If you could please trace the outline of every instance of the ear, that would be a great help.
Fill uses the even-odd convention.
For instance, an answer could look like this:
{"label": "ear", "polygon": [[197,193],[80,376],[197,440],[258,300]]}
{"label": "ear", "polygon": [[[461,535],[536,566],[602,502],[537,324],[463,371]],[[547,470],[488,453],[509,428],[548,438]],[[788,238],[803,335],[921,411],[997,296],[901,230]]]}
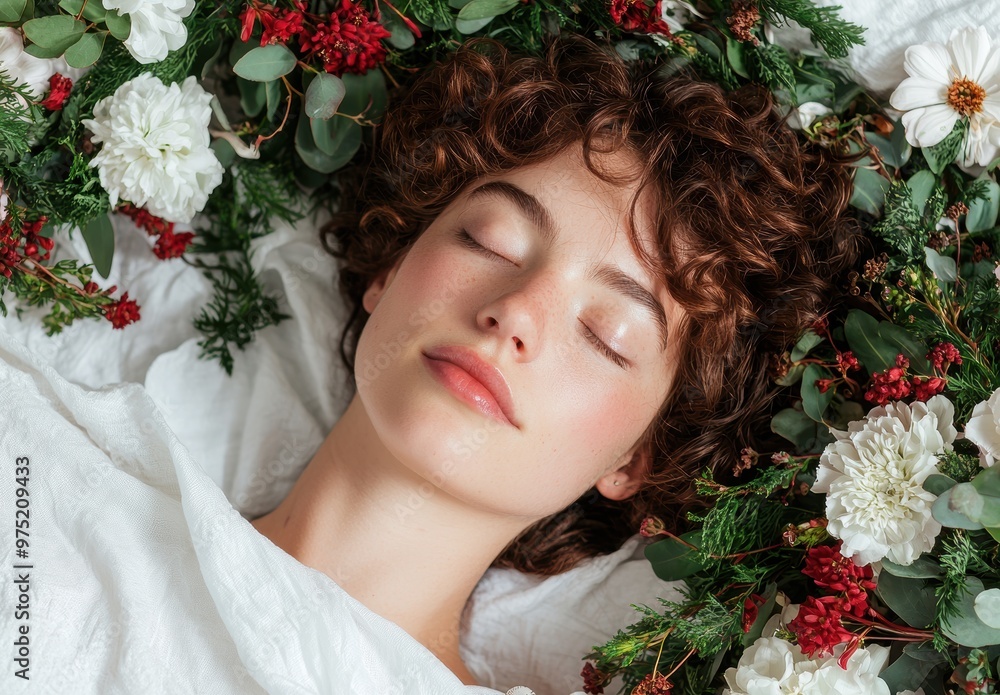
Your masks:
{"label": "ear", "polygon": [[395,263],[392,267],[381,272],[372,282],[364,293],[362,302],[364,310],[369,314],[371,314],[385,292],[391,284],[406,254],[403,254]]}
{"label": "ear", "polygon": [[606,498],[618,501],[626,499],[638,492],[652,468],[652,455],[648,446],[638,444],[628,452],[620,459],[627,462],[600,478],[595,484],[595,488]]}

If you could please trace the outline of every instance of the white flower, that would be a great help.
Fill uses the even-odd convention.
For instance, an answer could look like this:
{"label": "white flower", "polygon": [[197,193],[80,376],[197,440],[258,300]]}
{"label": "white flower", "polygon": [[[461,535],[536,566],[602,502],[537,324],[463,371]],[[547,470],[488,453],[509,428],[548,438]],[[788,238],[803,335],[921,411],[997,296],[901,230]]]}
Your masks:
{"label": "white flower", "polygon": [[946,397],[938,394],[926,402],[909,405],[899,402],[872,409],[865,420],[851,422],[847,432],[830,429],[836,440],[828,445],[822,454],[813,491],[825,494],[829,533],[843,541],[841,553],[863,566],[884,558],[901,565],[911,564],[922,553],[930,550],[942,527],[931,515],[931,506],[937,497],[921,487],[928,476],[937,472],[937,455],[950,450],[957,433],[953,425],[954,407]]}
{"label": "white flower", "polygon": [[699,17],[704,16],[696,10],[691,3],[680,0],[662,0],[661,5],[661,19],[669,28],[672,33],[678,32],[684,29],[685,24],[689,22],[692,14]]}
{"label": "white flower", "polygon": [[[973,410],[965,429],[965,437],[979,447],[981,464],[985,467],[990,467],[1000,460],[1000,389],[996,389],[988,400],[978,403]],[[1000,265],[995,272],[1000,281]]]}
{"label": "white flower", "polygon": [[101,151],[92,159],[91,166],[98,167],[101,184],[109,192],[112,206],[123,199],[169,221],[188,223],[205,205],[209,195],[221,181],[224,170],[211,148],[208,128],[211,115],[210,96],[191,75],[181,84],[165,85],[151,73],[145,73],[121,86],[112,96],[103,99],[94,107],[94,119],[82,122],[93,134],[93,143],[104,143]]}
{"label": "white flower", "polygon": [[813,123],[817,118],[821,118],[832,113],[832,109],[818,102],[806,102],[792,109],[787,120],[789,127],[798,130],[804,129]]}
{"label": "white flower", "polygon": [[76,81],[83,71],[69,67],[63,58],[41,59],[24,52],[23,40],[19,29],[4,26],[0,31],[0,68],[19,85],[26,86],[35,99],[39,99],[48,91],[50,78],[55,74],[59,73]]}
{"label": "white flower", "polygon": [[195,6],[195,0],[102,0],[105,9],[129,15],[131,20],[131,31],[124,44],[131,54],[139,63],[146,64],[162,61],[166,58],[169,51],[181,48],[187,42],[187,30],[182,20],[190,15]]}
{"label": "white flower", "polygon": [[904,67],[909,76],[897,88],[889,98],[892,106],[905,112],[902,121],[908,142],[913,146],[926,147],[939,143],[951,132],[959,118],[969,118],[969,130],[963,150],[962,162],[966,167],[974,164],[987,165],[1000,151],[1000,45],[991,47],[990,37],[984,27],[953,29],[947,46],[932,42],[908,47],[905,54]]}
{"label": "white flower", "polygon": [[736,668],[728,668],[724,676],[728,687],[722,695],[839,695],[843,693],[862,695],[890,695],[887,684],[877,676],[889,657],[889,649],[876,645],[858,649],[848,660],[845,669],[837,662],[847,645],[839,645],[832,656],[822,660],[812,660],[806,657],[797,646],[777,637],[761,637],[743,653]]}

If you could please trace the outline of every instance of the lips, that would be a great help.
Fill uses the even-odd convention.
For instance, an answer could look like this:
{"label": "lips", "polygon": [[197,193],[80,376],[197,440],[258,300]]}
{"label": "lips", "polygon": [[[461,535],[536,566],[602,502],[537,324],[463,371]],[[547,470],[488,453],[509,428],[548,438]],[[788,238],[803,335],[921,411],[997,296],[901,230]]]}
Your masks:
{"label": "lips", "polygon": [[[433,362],[446,363],[451,366],[440,364],[430,364],[437,376],[446,382],[454,390],[472,405],[487,414],[507,422],[516,427],[520,427],[515,416],[510,388],[502,372],[495,366],[484,360],[472,349],[460,346],[441,346],[424,351],[424,356]],[[454,372],[456,366],[463,374]]]}

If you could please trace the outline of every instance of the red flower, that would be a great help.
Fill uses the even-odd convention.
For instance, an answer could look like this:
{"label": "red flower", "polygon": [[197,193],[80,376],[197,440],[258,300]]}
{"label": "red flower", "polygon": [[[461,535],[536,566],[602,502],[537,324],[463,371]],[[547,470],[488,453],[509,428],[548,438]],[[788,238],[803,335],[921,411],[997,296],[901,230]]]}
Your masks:
{"label": "red flower", "polygon": [[926,401],[932,397],[942,392],[945,388],[947,383],[945,379],[938,377],[933,377],[923,380],[919,377],[912,377],[911,384],[916,400],[921,401]]}
{"label": "red flower", "polygon": [[882,407],[892,400],[900,400],[911,394],[911,388],[906,371],[909,366],[909,361],[904,355],[898,354],[896,358],[896,366],[888,369],[881,373],[872,374],[873,384],[865,394],[865,399]]}
{"label": "red flower", "polygon": [[584,679],[583,692],[593,695],[599,695],[605,692],[603,686],[608,680],[606,674],[594,667],[592,663],[587,661],[581,671],[581,677]]}
{"label": "red flower", "polygon": [[831,653],[836,645],[849,641],[853,635],[842,625],[841,598],[834,596],[827,596],[818,599],[810,596],[800,605],[798,615],[788,625],[789,630],[795,635],[798,645],[804,654],[810,657]]}
{"label": "red flower", "polygon": [[869,566],[862,567],[855,564],[852,559],[844,557],[840,551],[842,543],[838,541],[835,545],[816,546],[807,551],[805,565],[802,572],[814,580],[817,586],[839,593],[841,611],[862,617],[870,611],[867,590],[875,590],[876,584],[872,581],[873,571]]}
{"label": "red flower", "polygon": [[846,375],[847,371],[855,371],[860,369],[860,365],[856,357],[854,356],[852,351],[845,351],[837,353],[837,363],[842,373]]}
{"label": "red flower", "polygon": [[649,33],[657,33],[672,37],[669,27],[660,19],[661,13],[661,0],[657,0],[652,7],[645,4],[644,0],[611,0],[610,14],[614,22],[626,31]]}
{"label": "red flower", "polygon": [[263,26],[261,41],[261,46],[278,43],[285,44],[295,36],[303,31],[303,23],[304,17],[301,9],[294,10],[285,9],[278,12],[262,13],[261,18]]}
{"label": "red flower", "polygon": [[56,72],[50,79],[50,88],[48,96],[40,103],[43,107],[52,111],[61,110],[69,97],[72,90],[73,84],[72,80]]}
{"label": "red flower", "polygon": [[143,208],[137,208],[130,204],[126,203],[117,208],[117,211],[131,218],[137,227],[144,230],[150,235],[155,235],[173,231],[174,227],[174,223],[166,221],[159,217],[153,215]]}
{"label": "red flower", "polygon": [[659,517],[651,516],[643,519],[640,526],[639,532],[642,536],[647,538],[657,536],[665,533],[665,524]]}
{"label": "red flower", "polygon": [[128,299],[128,292],[125,292],[123,296],[115,302],[104,307],[103,309],[105,318],[112,322],[114,329],[122,329],[126,326],[140,319],[139,305],[133,300]]}
{"label": "red flower", "polygon": [[[741,627],[744,633],[748,633],[751,629],[758,618],[759,608],[753,597],[748,597],[744,602],[743,613],[741,621]],[[761,597],[755,595],[759,600]]]}
{"label": "red flower", "polygon": [[652,673],[645,676],[641,682],[631,691],[631,695],[669,695],[673,686],[664,674]]}
{"label": "red flower", "polygon": [[341,0],[341,6],[331,14],[327,22],[316,26],[313,32],[303,32],[300,37],[300,45],[303,52],[319,58],[323,62],[326,72],[340,76],[346,72],[362,74],[386,59],[387,52],[380,40],[392,34],[372,18],[360,4],[354,4],[349,0]]}
{"label": "red flower", "polygon": [[183,255],[194,238],[195,234],[191,232],[175,233],[169,230],[162,233],[157,240],[153,249],[155,255],[162,260],[165,260],[179,257]]}
{"label": "red flower", "polygon": [[926,356],[935,368],[946,373],[951,364],[962,365],[962,358],[957,348],[951,343],[945,342],[941,342],[929,351]]}

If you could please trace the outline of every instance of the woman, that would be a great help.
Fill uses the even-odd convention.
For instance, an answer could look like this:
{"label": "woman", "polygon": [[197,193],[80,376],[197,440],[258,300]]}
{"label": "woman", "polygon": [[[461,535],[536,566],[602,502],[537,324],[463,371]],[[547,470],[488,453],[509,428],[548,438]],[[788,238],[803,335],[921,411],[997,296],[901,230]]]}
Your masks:
{"label": "woman", "polygon": [[552,40],[543,58],[515,58],[488,40],[474,41],[419,79],[392,107],[378,133],[377,161],[327,232],[331,250],[344,261],[339,284],[354,312],[341,341],[341,354],[356,378],[357,394],[285,499],[273,511],[248,523],[191,457],[139,385],[89,391],[67,381],[0,329],[0,455],[10,464],[0,496],[30,504],[30,523],[5,537],[2,560],[25,580],[9,591],[17,611],[0,611],[0,636],[13,642],[14,666],[0,677],[3,692],[325,692],[486,693],[459,658],[458,627],[469,593],[490,565],[550,576],[620,547],[647,514],[672,512],[680,529],[694,474],[704,466],[724,475],[767,418],[772,388],[766,362],[815,319],[839,272],[853,257],[853,230],[843,216],[850,182],[824,151],[803,151],[759,91],[725,95],[712,85],[634,73],[613,53],[582,38]]}
{"label": "woman", "polygon": [[320,569],[376,613],[391,619],[437,655],[464,683],[476,683],[459,656],[457,635],[464,606],[487,567],[502,566],[545,575],[565,571],[585,558],[617,549],[647,514],[675,511],[674,526],[681,527],[694,476],[706,465],[723,476],[767,419],[773,390],[766,363],[816,318],[838,272],[853,258],[853,229],[843,215],[851,184],[824,151],[803,151],[760,91],[727,96],[712,85],[631,72],[614,53],[576,35],[551,42],[543,58],[517,58],[489,39],[470,41],[440,67],[423,75],[384,118],[375,164],[326,233],[331,252],[345,261],[339,282],[354,311],[341,340],[341,355],[356,380],[356,395],[290,493],[274,511],[253,521],[254,527],[305,565]]}

